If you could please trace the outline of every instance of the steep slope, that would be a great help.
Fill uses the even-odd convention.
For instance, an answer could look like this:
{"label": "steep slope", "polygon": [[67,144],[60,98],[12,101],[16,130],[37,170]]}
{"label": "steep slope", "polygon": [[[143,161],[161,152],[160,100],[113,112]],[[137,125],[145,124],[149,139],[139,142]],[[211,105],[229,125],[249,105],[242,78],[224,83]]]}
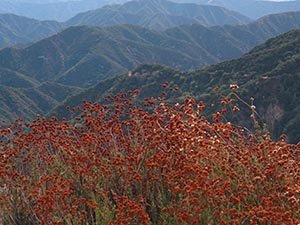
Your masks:
{"label": "steep slope", "polygon": [[128,24],[137,25],[153,29],[160,30],[180,25],[196,23],[207,26],[230,24],[243,24],[248,23],[251,21],[241,14],[216,6],[208,6],[192,4],[180,4],[164,0],[134,0],[121,5],[106,6],[102,8],[77,15],[66,22],[67,25],[107,25]]}
{"label": "steep slope", "polygon": [[18,89],[0,85],[0,99],[1,103],[0,114],[0,119],[7,120],[14,118],[18,118],[20,117],[26,120],[34,118],[38,114],[43,114],[55,106],[57,102],[40,92],[34,89]]}
{"label": "steep slope", "polygon": [[38,86],[39,84],[36,80],[32,79],[29,77],[25,76],[22,74],[8,69],[0,68],[0,84],[4,86],[7,86],[15,88],[32,88]]}
{"label": "steep slope", "polygon": [[44,115],[45,114],[54,107],[56,106],[67,97],[76,93],[80,91],[79,88],[61,85],[61,84],[45,82],[46,83],[41,83],[35,79],[18,72],[3,68],[0,68],[0,100],[1,104],[0,111],[0,119],[9,120],[13,120],[17,118],[22,118],[26,120],[32,119],[38,114]]}
{"label": "steep slope", "polygon": [[0,14],[0,48],[10,46],[19,43],[27,43],[40,40],[57,32],[63,28],[63,25],[57,22],[53,21],[40,21],[24,17],[11,14]]}
{"label": "steep slope", "polygon": [[[78,105],[82,99],[93,101],[101,101],[107,96],[128,90],[141,89],[140,101],[145,97],[158,96],[164,89],[161,85],[165,82],[169,82],[170,87],[180,87],[180,92],[169,92],[167,97],[174,101],[178,101],[186,97],[193,97],[199,100],[203,100],[210,104],[219,105],[219,101],[217,96],[227,95],[230,91],[229,84],[237,84],[241,87],[236,91],[245,101],[250,102],[250,97],[254,97],[257,110],[263,121],[267,123],[269,128],[273,135],[277,138],[283,133],[287,134],[290,142],[296,142],[300,141],[299,128],[300,116],[299,112],[300,108],[300,93],[299,89],[300,83],[300,30],[295,30],[269,40],[238,59],[221,63],[196,71],[188,73],[182,73],[163,66],[155,65],[147,65],[141,66],[131,72],[122,76],[102,81],[98,85],[68,99],[60,106],[53,111],[54,114],[62,116],[69,116],[65,110],[67,105],[74,106]],[[252,127],[247,121],[251,121],[250,117],[251,111],[248,107],[244,107],[243,102],[237,101],[236,105],[243,110],[232,117],[233,121],[242,125]],[[219,86],[219,93],[214,92],[214,86]],[[215,108],[208,111],[218,110]]]}
{"label": "steep slope", "polygon": [[9,86],[4,86],[1,82],[0,89],[0,100],[1,104],[0,111],[0,120],[13,120],[17,118],[21,118],[25,120],[30,120],[34,118],[37,114],[44,115],[57,105],[64,99],[68,96],[73,95],[81,90],[79,89],[61,85],[53,83],[51,84],[43,84],[37,87],[17,88]]}

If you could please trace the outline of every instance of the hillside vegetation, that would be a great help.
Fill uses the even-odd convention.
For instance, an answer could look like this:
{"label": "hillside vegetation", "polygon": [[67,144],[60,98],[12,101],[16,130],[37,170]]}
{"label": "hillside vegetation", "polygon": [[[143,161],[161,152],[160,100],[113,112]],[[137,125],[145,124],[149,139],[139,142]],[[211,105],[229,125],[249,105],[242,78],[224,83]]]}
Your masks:
{"label": "hillside vegetation", "polygon": [[[300,98],[299,88],[300,64],[300,30],[294,30],[270,40],[252,50],[239,59],[228,61],[188,73],[179,72],[167,67],[158,65],[147,65],[141,66],[134,70],[119,77],[103,81],[94,87],[67,99],[64,104],[59,107],[54,111],[56,115],[69,117],[65,109],[68,105],[72,107],[80,104],[81,100],[85,99],[93,101],[99,101],[108,95],[112,95],[130,89],[134,90],[138,88],[142,91],[140,95],[141,99],[160,93],[165,90],[159,84],[167,82],[173,87],[179,87],[181,91],[168,93],[168,100],[177,101],[186,97],[192,97],[210,104],[219,105],[220,97],[228,95],[230,84],[237,84],[241,87],[236,91],[243,99],[249,103],[251,97],[255,97],[255,104],[257,111],[262,118],[257,118],[262,122],[266,122],[273,136],[278,138],[282,133],[286,133],[289,137],[289,141],[294,142],[300,141],[299,130],[299,124],[300,119],[298,115]],[[249,121],[251,110],[238,100],[237,106],[244,109],[232,118],[234,122],[247,126],[252,125],[243,121]],[[209,112],[217,109],[211,108]],[[218,86],[218,91],[213,90]]]}
{"label": "hillside vegetation", "polygon": [[[227,25],[207,27],[211,23],[221,24],[247,18],[219,7],[172,3],[165,0],[135,0],[122,5],[107,6],[101,9],[79,15],[70,21],[76,22],[119,24],[103,27],[73,26],[61,31],[66,24],[49,21],[38,21],[8,14],[0,17],[0,59],[0,225],[300,225],[300,18],[300,12],[270,15],[245,25]],[[58,3],[52,0],[11,0],[17,5],[70,6],[66,11],[73,10],[74,2]],[[86,0],[88,8],[107,0]],[[224,0],[211,0],[209,4],[220,3]],[[241,5],[256,1],[246,0]],[[227,0],[231,4],[237,0]]]}
{"label": "hillside vegetation", "polygon": [[[74,122],[69,122],[52,117],[48,119],[40,117],[29,123],[21,120],[8,124],[1,122],[0,165],[0,222],[5,225],[16,224],[71,224],[117,225],[121,224],[144,225],[172,224],[177,225],[204,224],[243,224],[247,225],[256,224],[292,225],[300,223],[299,186],[300,180],[299,145],[287,144],[284,139],[279,142],[273,142],[268,134],[256,135],[242,128],[227,122],[223,123],[217,120],[210,122],[201,114],[206,105],[188,97],[182,104],[168,104],[159,98],[146,100],[147,110],[136,105],[135,100],[139,94],[138,90],[109,97],[110,101],[106,104],[85,102]],[[169,84],[162,84],[167,91]]]}
{"label": "hillside vegetation", "polygon": [[22,43],[26,43],[35,42],[42,39],[54,34],[59,31],[65,26],[57,22],[53,21],[41,21],[24,17],[11,14],[0,14],[0,49],[4,47],[10,46]]}
{"label": "hillside vegetation", "polygon": [[191,70],[228,59],[236,58],[268,38],[300,26],[300,13],[291,13],[281,15],[281,14],[263,18],[249,25],[239,26],[204,27],[200,25],[187,25],[174,28],[161,32],[151,30],[144,28],[129,25],[109,27],[71,27],[58,34],[22,49],[9,48],[0,51],[0,67],[8,69],[41,81],[54,81],[62,84],[86,87],[94,84],[102,79],[133,68],[142,63],[161,63],[182,70]]}
{"label": "hillside vegetation", "polygon": [[[80,89],[78,88],[66,86],[55,83],[45,83],[30,87],[26,87],[20,88],[21,87],[4,86],[1,82],[0,89],[0,99],[1,103],[0,114],[0,119],[8,121],[14,119],[18,118],[22,118],[29,121],[37,115],[44,115],[58,105],[63,100],[69,96],[71,96],[80,91]],[[25,80],[25,84],[33,85],[27,80]]]}
{"label": "hillside vegetation", "polygon": [[[251,20],[233,11],[227,10],[221,7],[213,6],[190,4],[182,4],[174,3],[164,0],[131,1],[122,5],[109,5],[97,10],[89,11],[78,15],[64,23],[52,21],[41,21],[11,14],[0,14],[0,48],[16,45],[22,47],[52,35],[70,26],[88,25],[91,26],[103,26],[129,24],[136,25],[151,29],[161,30],[182,25],[199,24],[205,26],[209,26],[229,24],[235,25],[240,24],[248,24]],[[256,39],[263,40],[271,36],[285,32],[292,28],[299,28],[298,23],[299,19],[296,12],[292,12],[286,14],[269,16],[257,21],[259,23],[268,23],[266,28],[262,28],[262,30],[255,30],[256,28],[260,29],[260,25],[254,23],[252,32],[251,26],[242,27],[238,32],[242,32],[246,39],[245,35],[250,35],[247,41],[253,42],[257,44]],[[250,34],[245,34],[245,28],[247,33],[250,28]],[[262,35],[261,39],[258,35]]]}

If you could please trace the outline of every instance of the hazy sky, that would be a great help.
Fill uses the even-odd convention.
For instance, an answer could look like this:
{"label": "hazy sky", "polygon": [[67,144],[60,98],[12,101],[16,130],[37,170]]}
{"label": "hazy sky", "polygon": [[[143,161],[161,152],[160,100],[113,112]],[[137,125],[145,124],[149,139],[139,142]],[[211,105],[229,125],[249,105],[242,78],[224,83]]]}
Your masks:
{"label": "hazy sky", "polygon": [[[0,0],[0,1],[13,2],[20,2],[37,3],[47,3],[62,2],[79,1],[85,1],[83,0]],[[263,1],[268,1],[281,2],[294,1],[296,0],[260,0]],[[114,0],[111,2],[116,2],[119,0]],[[186,0],[186,2],[189,2],[189,0]],[[125,0],[126,1],[131,1],[129,0]],[[173,1],[173,0],[169,0],[172,1]],[[253,0],[256,1],[258,0]],[[92,0],[88,0],[90,1]],[[96,1],[98,0],[94,0]],[[123,2],[125,1],[123,0]],[[240,0],[242,1],[244,0]],[[175,1],[177,0],[174,0]]]}

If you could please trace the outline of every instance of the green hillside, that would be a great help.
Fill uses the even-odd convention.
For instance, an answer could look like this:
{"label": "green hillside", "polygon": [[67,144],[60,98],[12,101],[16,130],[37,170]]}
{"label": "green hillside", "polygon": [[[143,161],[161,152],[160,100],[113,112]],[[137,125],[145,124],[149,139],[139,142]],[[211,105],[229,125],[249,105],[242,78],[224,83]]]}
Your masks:
{"label": "green hillside", "polygon": [[[190,71],[225,60],[239,57],[257,44],[278,33],[300,26],[300,13],[291,13],[263,18],[249,25],[205,27],[200,25],[187,25],[174,28],[161,32],[135,26],[128,25],[109,27],[71,27],[55,35],[23,48],[6,48],[0,51],[0,80],[3,88],[9,88],[10,93],[20,93],[20,89],[33,90],[38,91],[36,96],[43,95],[46,102],[38,107],[31,107],[32,113],[25,118],[33,118],[34,114],[42,112],[46,113],[66,98],[82,88],[87,88],[95,85],[100,81],[123,73],[145,63],[157,63],[166,65],[180,71]],[[34,104],[39,99],[27,98],[34,103],[29,103],[16,97],[17,104],[4,103],[10,116],[6,113],[1,113],[1,117],[12,119],[25,115],[15,108]],[[290,28],[285,21],[290,21]],[[5,98],[4,91],[0,98]],[[282,20],[275,20],[279,16]]]}
{"label": "green hillside", "polygon": [[[225,24],[244,24],[251,21],[233,12],[220,7],[189,4],[179,4],[170,2],[163,0],[154,0],[152,1],[145,1],[139,2],[135,1],[129,2],[123,5],[119,5],[107,6],[94,11],[89,11],[79,15],[70,20],[66,23],[61,23],[53,21],[41,21],[11,14],[0,14],[0,48],[11,46],[25,47],[24,46],[55,34],[67,26],[82,25],[113,25],[128,24],[151,28],[160,29],[160,30],[185,24],[198,24],[206,26]],[[246,33],[251,33],[248,38],[250,42],[255,42],[251,47],[258,43],[255,39],[264,40],[269,37],[287,31],[292,28],[298,28],[299,18],[297,11],[284,14],[268,16],[263,18],[251,24],[245,26],[234,26],[235,33],[239,32]],[[250,38],[254,36],[253,40]]]}
{"label": "green hillside", "polygon": [[238,13],[216,6],[200,5],[188,3],[184,3],[180,4],[164,0],[135,0],[122,4],[124,5],[110,5],[94,10],[78,14],[66,22],[67,26],[74,25],[97,25],[106,26],[124,24],[128,24],[137,25],[158,30],[162,30],[180,25],[196,23],[207,26],[230,24],[245,24],[250,22],[250,19]]}
{"label": "green hillside", "polygon": [[1,103],[0,114],[0,119],[4,120],[8,120],[11,118],[22,118],[26,120],[29,120],[33,118],[38,114],[42,115],[49,110],[54,107],[57,103],[51,98],[35,89],[27,88],[29,89],[18,89],[0,85],[0,99]]}
{"label": "green hillside", "polygon": [[[299,126],[300,94],[299,90],[300,82],[300,30],[295,30],[269,40],[238,59],[217,64],[203,69],[188,73],[179,72],[164,66],[154,65],[147,65],[141,66],[131,72],[118,77],[100,82],[98,85],[79,94],[69,98],[60,106],[53,111],[56,115],[69,116],[65,110],[67,105],[74,106],[80,104],[81,100],[85,99],[93,101],[101,101],[107,96],[128,90],[141,89],[140,99],[154,95],[158,95],[165,90],[161,85],[165,82],[169,82],[170,87],[179,87],[181,91],[168,93],[167,97],[173,101],[177,101],[186,97],[193,97],[199,100],[203,100],[209,104],[212,103],[219,106],[219,100],[217,96],[227,95],[230,91],[229,84],[237,84],[241,87],[236,91],[245,101],[250,102],[250,97],[254,97],[257,110],[263,119],[267,124],[273,135],[277,138],[283,133],[287,134],[290,142],[295,142],[300,141],[299,130]],[[249,126],[245,121],[251,121],[249,117],[251,110],[239,102],[237,104],[242,110],[233,117],[234,121],[242,125]],[[219,94],[214,91],[214,86],[219,86]],[[210,112],[218,109],[208,107]]]}
{"label": "green hillside", "polygon": [[[96,1],[87,1],[48,3],[20,3],[0,2],[0,48],[16,45],[20,46],[43,39],[54,34],[68,26],[83,25],[116,25],[125,24],[138,25],[149,28],[162,29],[179,25],[184,24],[198,23],[204,25],[237,24],[247,23],[251,20],[235,12],[220,7],[212,6],[202,6],[194,4],[181,4],[169,2],[164,0],[138,1],[131,1],[123,5],[112,5],[113,1],[101,0]],[[69,22],[41,21],[18,15],[30,15],[36,18],[42,19],[49,18],[56,18],[61,19],[62,14],[68,18],[69,11],[74,11],[71,13],[87,11],[67,21]],[[94,11],[88,11],[88,9],[100,8]],[[104,4],[111,4],[101,8]],[[63,10],[63,14],[58,12]],[[46,15],[52,12],[52,15]],[[11,12],[9,14],[4,12]]]}
{"label": "green hillside", "polygon": [[[190,71],[211,64],[238,57],[268,38],[294,28],[300,28],[300,13],[281,14],[263,18],[251,24],[242,26],[224,26],[206,27],[194,24],[177,27],[161,32],[135,26],[128,25],[109,27],[71,27],[58,34],[21,49],[8,48],[0,51],[0,67],[15,71],[42,82],[48,81],[60,83],[65,85],[87,87],[95,84],[102,79],[119,74],[133,68],[142,63],[157,63],[164,64],[179,70]],[[281,20],[276,19],[279,16]]]}
{"label": "green hillside", "polygon": [[53,21],[41,21],[24,17],[11,14],[0,14],[0,48],[13,45],[20,43],[27,43],[40,40],[57,32],[63,28],[63,25],[57,22]]}
{"label": "green hillside", "polygon": [[0,113],[0,119],[10,120],[18,118],[22,118],[26,120],[29,120],[33,118],[38,114],[44,115],[45,114],[54,107],[67,97],[76,93],[80,91],[80,89],[75,87],[61,85],[61,84],[45,82],[43,84],[35,79],[20,73],[4,68],[0,68],[0,100],[1,104]]}

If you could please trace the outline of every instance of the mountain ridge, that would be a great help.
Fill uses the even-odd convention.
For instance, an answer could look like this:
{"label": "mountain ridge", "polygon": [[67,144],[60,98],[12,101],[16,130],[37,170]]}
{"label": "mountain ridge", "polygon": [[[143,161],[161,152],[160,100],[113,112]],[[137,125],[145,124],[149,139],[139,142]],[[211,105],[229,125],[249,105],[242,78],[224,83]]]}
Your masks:
{"label": "mountain ridge", "polygon": [[[0,67],[6,68],[34,78],[40,82],[51,81],[84,87],[94,84],[102,79],[132,68],[141,63],[162,63],[180,70],[191,70],[225,60],[238,57],[266,39],[294,28],[300,28],[300,12],[273,16],[288,16],[294,20],[290,27],[286,27],[286,23],[276,24],[276,30],[273,23],[261,23],[269,17],[247,25],[241,26],[204,27],[200,25],[187,25],[169,29],[163,32],[156,31],[131,25],[107,27],[71,27],[53,36],[40,41],[23,49],[6,48],[0,51]],[[85,79],[81,73],[86,73]]]}
{"label": "mountain ridge", "polygon": [[70,1],[46,2],[45,0],[37,2],[30,2],[26,1],[20,2],[10,2],[5,0],[0,2],[0,13],[11,13],[27,17],[31,17],[38,20],[54,20],[58,21],[63,22],[79,13],[101,7],[105,5],[110,4],[124,2],[123,0],[92,0]]}
{"label": "mountain ridge", "polygon": [[[241,87],[236,91],[245,101],[250,102],[250,96],[255,98],[254,103],[259,114],[268,125],[273,136],[277,139],[283,133],[287,134],[291,142],[295,143],[300,141],[299,130],[299,124],[300,94],[299,90],[300,72],[300,30],[294,30],[271,39],[256,47],[249,52],[238,59],[227,61],[188,73],[180,72],[161,65],[143,65],[121,76],[102,81],[95,86],[65,100],[62,105],[52,111],[52,115],[58,115],[62,117],[68,117],[68,113],[65,109],[67,105],[72,107],[80,105],[82,99],[89,101],[102,102],[105,97],[129,90],[140,89],[141,93],[137,101],[141,101],[146,98],[159,96],[161,92],[166,91],[161,85],[167,81],[171,87],[180,87],[180,92],[168,92],[166,97],[172,102],[182,100],[186,97],[193,97],[198,101],[202,101],[206,102],[209,109],[209,104],[215,105],[219,105],[221,100],[218,96],[225,96],[230,93],[229,84],[237,84]],[[254,126],[244,121],[250,121],[251,109],[247,107],[241,102],[237,101],[235,104],[243,110],[232,118],[232,122],[237,123],[249,127]],[[217,94],[214,90],[216,86],[220,86]],[[214,107],[210,110],[219,110]],[[261,122],[260,118],[256,118]]]}
{"label": "mountain ridge", "polygon": [[158,30],[163,30],[172,27],[185,24],[198,23],[202,25],[207,26],[230,24],[243,24],[248,23],[252,20],[244,16],[235,12],[216,6],[200,5],[189,3],[175,3],[170,1],[164,0],[139,1],[134,0],[120,5],[111,5],[79,14],[65,22],[67,26],[73,25],[108,26],[120,24],[128,24],[137,25]]}
{"label": "mountain ridge", "polygon": [[[107,5],[93,11],[89,11],[78,15],[66,22],[61,22],[45,20],[40,21],[36,19],[30,18],[9,13],[5,14],[0,14],[0,49],[5,47],[14,46],[21,48],[28,45],[30,43],[35,42],[52,35],[70,26],[91,25],[99,25],[104,26],[127,24],[138,25],[159,30],[162,30],[182,24],[200,23],[207,26],[219,24],[223,23],[234,24],[250,22],[249,19],[235,12],[224,9],[217,6],[202,6],[194,4],[182,4],[174,3],[164,0],[154,0],[152,1],[130,1],[124,4],[114,5]],[[1,11],[1,1],[0,3],[0,13]],[[70,2],[61,4],[71,4]],[[97,12],[101,12],[99,16]],[[82,19],[80,15],[84,15]],[[45,11],[39,10],[43,13]]]}
{"label": "mountain ridge", "polygon": [[60,30],[64,27],[62,24],[55,21],[40,21],[33,19],[25,17],[12,14],[0,14],[0,49],[7,46],[22,43],[26,43],[40,40],[46,37],[54,34]]}
{"label": "mountain ridge", "polygon": [[[0,2],[0,13],[11,13],[29,17],[34,17],[35,19],[46,20],[55,20],[63,22],[69,19],[79,13],[101,7],[107,4],[124,3],[128,0],[116,0],[112,1],[104,0],[64,1],[45,1],[47,0],[39,1],[11,1],[9,2],[4,0]],[[265,15],[277,13],[281,13],[295,10],[300,11],[300,1],[291,1],[279,2],[273,1],[237,0],[173,0],[174,2],[181,3],[193,3],[205,5],[212,5],[224,7],[228,9],[233,10],[249,17],[249,18],[256,19]]]}
{"label": "mountain ridge", "polygon": [[204,4],[220,6],[229,9],[236,11],[253,19],[257,19],[263,16],[271,14],[282,13],[292,11],[300,11],[300,0],[290,1],[279,1],[247,0],[242,0],[244,1],[236,0],[173,0],[179,2],[190,2],[198,4]]}
{"label": "mountain ridge", "polygon": [[[17,104],[19,100],[21,105],[31,105],[38,100],[31,97],[24,99],[17,96],[28,96],[28,90],[38,90],[37,95],[44,95],[44,100],[50,102],[51,107],[55,107],[66,98],[79,91],[95,85],[101,80],[118,75],[134,68],[140,64],[147,63],[160,63],[168,65],[178,70],[191,71],[200,67],[226,60],[239,57],[256,45],[277,34],[296,27],[300,28],[299,21],[300,13],[293,13],[289,15],[295,18],[295,22],[291,23],[292,27],[286,27],[286,23],[275,25],[279,28],[273,29],[273,24],[268,22],[266,26],[260,21],[248,25],[213,27],[204,27],[200,25],[187,25],[169,29],[163,32],[156,31],[130,25],[107,27],[72,27],[57,34],[21,49],[7,48],[0,51],[1,84],[5,84],[9,89],[9,93]],[[15,110],[16,104],[5,103],[7,107],[6,113],[11,112],[10,116],[5,116],[8,120],[25,115]],[[31,112],[47,113],[50,109],[42,104],[30,108]],[[34,118],[34,113],[30,113],[27,119]],[[22,80],[27,87],[19,87]],[[60,93],[62,97],[56,96],[53,91]],[[47,86],[42,84],[52,83]],[[19,88],[23,88],[21,94]]]}

